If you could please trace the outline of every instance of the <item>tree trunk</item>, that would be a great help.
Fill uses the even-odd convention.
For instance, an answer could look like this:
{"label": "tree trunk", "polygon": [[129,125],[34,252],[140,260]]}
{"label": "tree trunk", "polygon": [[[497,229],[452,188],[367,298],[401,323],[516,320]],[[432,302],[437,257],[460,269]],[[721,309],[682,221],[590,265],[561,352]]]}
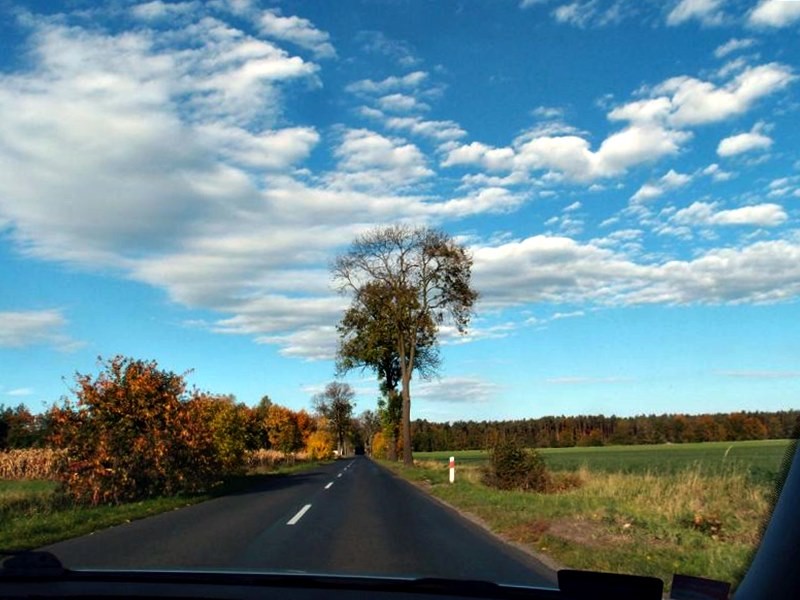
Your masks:
{"label": "tree trunk", "polygon": [[396,427],[392,424],[390,438],[386,449],[387,455],[387,459],[393,462],[397,460],[397,440]]}
{"label": "tree trunk", "polygon": [[413,466],[413,459],[411,441],[410,404],[410,373],[408,370],[403,374],[402,383],[402,428],[403,450],[403,460],[405,466]]}

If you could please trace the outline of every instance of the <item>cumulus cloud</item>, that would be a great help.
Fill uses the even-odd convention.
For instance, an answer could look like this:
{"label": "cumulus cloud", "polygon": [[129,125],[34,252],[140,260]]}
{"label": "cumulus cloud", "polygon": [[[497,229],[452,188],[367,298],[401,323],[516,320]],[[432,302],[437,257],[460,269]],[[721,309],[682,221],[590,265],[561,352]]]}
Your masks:
{"label": "cumulus cloud", "polygon": [[397,138],[389,138],[367,129],[352,129],[346,131],[340,144],[333,153],[339,160],[337,172],[331,175],[330,180],[331,185],[337,188],[349,188],[378,190],[403,189],[433,175],[433,171],[427,167],[425,157],[416,145]]}
{"label": "cumulus cloud", "polygon": [[622,174],[631,167],[677,153],[681,144],[691,137],[691,133],[666,129],[654,124],[632,125],[607,137],[596,150],[592,150],[589,142],[584,138],[574,135],[534,137],[530,139],[518,139],[515,147],[496,148],[477,142],[459,146],[449,150],[441,166],[450,166],[476,164],[490,170],[516,169],[529,170],[550,170],[562,173],[572,180],[585,181]]}
{"label": "cumulus cloud", "polygon": [[52,310],[29,311],[8,311],[0,312],[0,348],[19,348],[37,345],[51,345],[60,350],[70,350],[75,348],[78,344],[64,333],[67,322],[60,310]]}
{"label": "cumulus cloud", "polygon": [[662,195],[666,192],[683,186],[689,183],[692,178],[690,175],[679,173],[673,170],[670,170],[658,180],[654,182],[649,182],[640,187],[637,191],[631,198],[632,201],[637,202],[646,201]]}
{"label": "cumulus cloud", "polygon": [[[50,258],[94,263],[118,263],[118,253],[127,249],[156,250],[177,241],[169,232],[179,224],[188,232],[223,209],[246,208],[258,198],[255,184],[239,166],[270,163],[277,168],[305,156],[318,137],[312,129],[258,130],[251,123],[267,124],[276,118],[277,87],[285,80],[313,75],[316,67],[270,44],[250,38],[210,18],[175,30],[175,47],[164,48],[148,30],[111,34],[44,22],[33,24],[34,65],[32,72],[7,74],[0,79],[0,119],[5,123],[0,134],[0,158],[7,167],[0,176],[0,216],[16,224],[13,235],[27,252]],[[205,40],[205,45],[194,44],[195,34]],[[179,111],[175,99],[185,101]]]}
{"label": "cumulus cloud", "polygon": [[359,80],[348,85],[345,89],[349,92],[357,94],[384,94],[400,90],[415,90],[428,79],[428,74],[423,71],[414,71],[403,76],[390,76],[380,81],[376,81],[369,79]]}
{"label": "cumulus cloud", "polygon": [[773,140],[768,136],[759,131],[764,128],[758,124],[749,132],[735,135],[725,138],[719,142],[717,149],[717,154],[721,157],[728,157],[756,150],[766,150],[772,146]]}
{"label": "cumulus cloud", "polygon": [[724,15],[721,9],[722,0],[680,0],[669,13],[667,17],[667,24],[672,26],[682,24],[691,20],[698,20],[701,24],[709,26],[721,24],[724,20]]}
{"label": "cumulus cloud", "polygon": [[394,93],[382,97],[378,99],[378,104],[382,110],[393,112],[399,112],[403,113],[412,111],[425,110],[431,108],[426,104],[418,101],[415,97],[399,93]]}
{"label": "cumulus cloud", "polygon": [[153,0],[153,1],[135,5],[131,8],[131,12],[135,18],[147,21],[155,21],[187,15],[196,10],[198,6],[196,2],[169,2],[165,3],[160,0]]}
{"label": "cumulus cloud", "polygon": [[688,207],[678,211],[673,215],[671,220],[679,224],[694,226],[736,225],[745,225],[767,227],[773,227],[783,224],[788,218],[784,208],[777,204],[767,203],[726,210],[718,210],[718,203],[695,202]]}
{"label": "cumulus cloud", "polygon": [[760,27],[769,27],[778,28],[788,26],[800,20],[800,2],[787,0],[763,0],[748,14],[748,23],[753,26]]}
{"label": "cumulus cloud", "polygon": [[703,169],[701,172],[704,175],[711,177],[715,182],[726,181],[734,177],[735,175],[734,173],[722,170],[717,163],[712,163]]}
{"label": "cumulus cloud", "polygon": [[770,63],[747,68],[724,85],[718,86],[713,83],[686,76],[670,78],[650,90],[652,98],[624,104],[612,110],[609,114],[610,120],[626,120],[635,123],[659,122],[674,127],[683,127],[718,122],[746,112],[761,98],[785,88],[797,78],[790,67],[779,63]]}
{"label": "cumulus cloud", "polygon": [[474,247],[474,275],[478,289],[485,290],[482,301],[486,307],[501,307],[543,302],[568,303],[593,303],[613,306],[643,304],[706,304],[780,301],[795,297],[800,293],[800,245],[781,240],[760,242],[741,248],[712,249],[691,260],[667,260],[661,263],[637,263],[622,255],[592,243],[581,243],[566,237],[536,236],[495,246]]}
{"label": "cumulus cloud", "polygon": [[307,19],[296,16],[283,17],[278,9],[271,9],[263,12],[259,19],[259,29],[265,35],[272,38],[292,43],[309,50],[318,58],[331,58],[336,56],[335,50],[329,39],[329,34],[318,29]]}

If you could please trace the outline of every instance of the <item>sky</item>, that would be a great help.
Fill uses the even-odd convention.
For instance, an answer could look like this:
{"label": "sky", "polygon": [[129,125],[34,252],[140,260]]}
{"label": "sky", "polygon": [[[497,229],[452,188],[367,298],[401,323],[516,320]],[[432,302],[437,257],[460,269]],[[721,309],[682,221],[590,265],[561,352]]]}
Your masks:
{"label": "sky", "polygon": [[[438,379],[412,381],[412,417],[441,421],[589,414],[696,413],[800,408],[800,95],[800,1],[644,0],[487,0],[419,2],[400,0],[263,3],[245,0],[98,3],[0,3],[0,402],[40,411],[70,393],[75,373],[97,373],[99,359],[119,354],[149,360],[187,377],[188,384],[253,405],[265,394],[290,408],[309,408],[311,396],[334,378],[335,327],[349,301],[333,289],[328,265],[357,235],[378,226],[401,223],[441,228],[469,249],[474,259],[472,281],[481,297],[468,333],[462,336],[446,325],[440,332],[444,362]],[[354,372],[345,378],[357,391],[357,411],[374,408],[378,394],[373,374]]]}

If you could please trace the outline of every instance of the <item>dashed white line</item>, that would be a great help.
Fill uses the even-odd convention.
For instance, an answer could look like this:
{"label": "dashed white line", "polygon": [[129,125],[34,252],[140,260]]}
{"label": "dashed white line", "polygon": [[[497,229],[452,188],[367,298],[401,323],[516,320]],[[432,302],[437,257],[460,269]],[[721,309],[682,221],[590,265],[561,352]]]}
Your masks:
{"label": "dashed white line", "polygon": [[325,486],[324,490],[325,489],[329,489],[332,486],[334,482],[333,481],[329,483]]}
{"label": "dashed white line", "polygon": [[342,477],[342,473],[339,473],[337,476],[337,478],[341,478]]}
{"label": "dashed white line", "polygon": [[307,504],[302,508],[287,522],[287,525],[295,525],[304,515],[311,507],[311,504]]}

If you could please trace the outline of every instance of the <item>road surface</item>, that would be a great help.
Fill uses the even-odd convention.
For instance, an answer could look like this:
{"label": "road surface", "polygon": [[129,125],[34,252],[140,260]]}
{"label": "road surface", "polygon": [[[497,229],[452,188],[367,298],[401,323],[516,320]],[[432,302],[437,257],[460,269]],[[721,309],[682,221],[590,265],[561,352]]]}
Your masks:
{"label": "road surface", "polygon": [[47,547],[68,567],[127,569],[138,568],[225,568],[320,573],[399,576],[428,576],[491,580],[497,582],[550,587],[555,585],[555,574],[528,555],[501,542],[477,526],[365,457],[354,457],[290,476],[276,477],[253,491],[224,497],[83,536]]}

